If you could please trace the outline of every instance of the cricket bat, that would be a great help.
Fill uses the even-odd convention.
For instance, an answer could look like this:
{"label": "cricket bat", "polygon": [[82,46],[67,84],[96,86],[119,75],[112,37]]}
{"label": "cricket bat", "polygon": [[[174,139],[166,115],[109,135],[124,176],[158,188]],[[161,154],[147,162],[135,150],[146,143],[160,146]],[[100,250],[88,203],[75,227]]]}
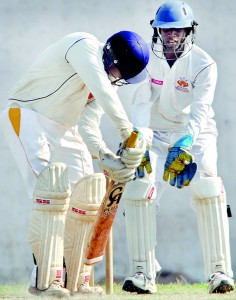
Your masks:
{"label": "cricket bat", "polygon": [[[96,264],[102,260],[111,229],[118,209],[119,203],[125,188],[126,183],[122,183],[116,182],[111,180],[108,185],[105,196],[99,209],[97,215],[96,220],[92,228],[91,233],[87,247],[85,257],[85,265],[91,265]],[[130,148],[134,148],[136,144],[138,137],[138,131],[134,130],[131,135],[127,143],[126,147]]]}

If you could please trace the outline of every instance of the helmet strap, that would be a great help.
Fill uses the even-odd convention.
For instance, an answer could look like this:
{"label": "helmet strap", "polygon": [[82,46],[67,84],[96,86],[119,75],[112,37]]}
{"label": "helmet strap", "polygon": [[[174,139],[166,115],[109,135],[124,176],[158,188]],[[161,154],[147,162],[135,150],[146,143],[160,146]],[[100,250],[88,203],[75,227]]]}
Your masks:
{"label": "helmet strap", "polygon": [[[153,43],[157,43],[158,38],[159,36],[157,28],[153,28],[154,33],[152,37],[152,41]],[[150,23],[151,26],[152,24],[154,21],[155,20],[151,20]]]}

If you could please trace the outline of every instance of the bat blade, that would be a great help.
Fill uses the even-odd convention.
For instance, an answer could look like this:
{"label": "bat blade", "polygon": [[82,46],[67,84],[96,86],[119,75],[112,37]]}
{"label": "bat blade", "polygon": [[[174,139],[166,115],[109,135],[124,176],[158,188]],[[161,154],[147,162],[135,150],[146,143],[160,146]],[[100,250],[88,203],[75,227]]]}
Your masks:
{"label": "bat blade", "polygon": [[[125,188],[125,183],[121,183],[110,181],[109,185],[101,205],[98,211],[97,217],[91,232],[85,256],[85,265],[92,265],[100,262],[103,258],[104,253],[105,249],[109,236],[118,208],[121,198]],[[127,143],[126,147],[130,148],[135,147],[138,137],[138,131],[133,131]]]}
{"label": "bat blade", "polygon": [[105,248],[109,237],[110,231],[112,226],[118,209],[119,203],[125,188],[125,183],[117,183],[111,180],[110,184],[100,208],[97,217],[97,222],[95,222],[94,230],[92,231],[92,235],[87,248],[85,264],[90,265],[95,264],[102,260],[104,253]]}

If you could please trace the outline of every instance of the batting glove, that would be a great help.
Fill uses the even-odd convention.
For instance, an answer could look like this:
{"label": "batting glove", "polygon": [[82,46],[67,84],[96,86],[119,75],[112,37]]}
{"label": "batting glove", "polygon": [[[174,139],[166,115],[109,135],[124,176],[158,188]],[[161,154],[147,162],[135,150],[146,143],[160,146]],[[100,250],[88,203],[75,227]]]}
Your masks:
{"label": "batting glove", "polygon": [[147,159],[148,158],[146,153],[147,149],[148,147],[149,149],[152,139],[153,133],[151,129],[147,128],[134,128],[135,131],[136,129],[139,133],[139,138],[135,148],[126,148],[126,145],[128,138],[123,141],[123,143],[121,143],[117,154],[121,156],[121,159],[123,163],[125,163],[126,167],[129,168],[137,168],[142,165],[141,164],[145,165],[145,155]]}
{"label": "batting glove", "polygon": [[102,159],[98,162],[98,165],[103,174],[107,177],[116,182],[121,182],[119,183],[127,182],[134,179],[135,177],[135,169],[133,168],[127,168],[123,162],[122,162],[120,157],[115,155],[112,153],[106,153],[108,154],[104,154]]}

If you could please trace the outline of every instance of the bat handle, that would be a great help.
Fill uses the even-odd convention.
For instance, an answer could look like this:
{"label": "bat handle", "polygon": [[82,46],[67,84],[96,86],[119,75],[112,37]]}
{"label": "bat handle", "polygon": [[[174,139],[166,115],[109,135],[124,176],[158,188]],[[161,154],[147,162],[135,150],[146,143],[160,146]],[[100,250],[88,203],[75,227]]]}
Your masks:
{"label": "bat handle", "polygon": [[129,148],[134,148],[137,142],[139,133],[137,130],[133,130],[131,133],[131,134],[127,142],[127,143],[126,147]]}

